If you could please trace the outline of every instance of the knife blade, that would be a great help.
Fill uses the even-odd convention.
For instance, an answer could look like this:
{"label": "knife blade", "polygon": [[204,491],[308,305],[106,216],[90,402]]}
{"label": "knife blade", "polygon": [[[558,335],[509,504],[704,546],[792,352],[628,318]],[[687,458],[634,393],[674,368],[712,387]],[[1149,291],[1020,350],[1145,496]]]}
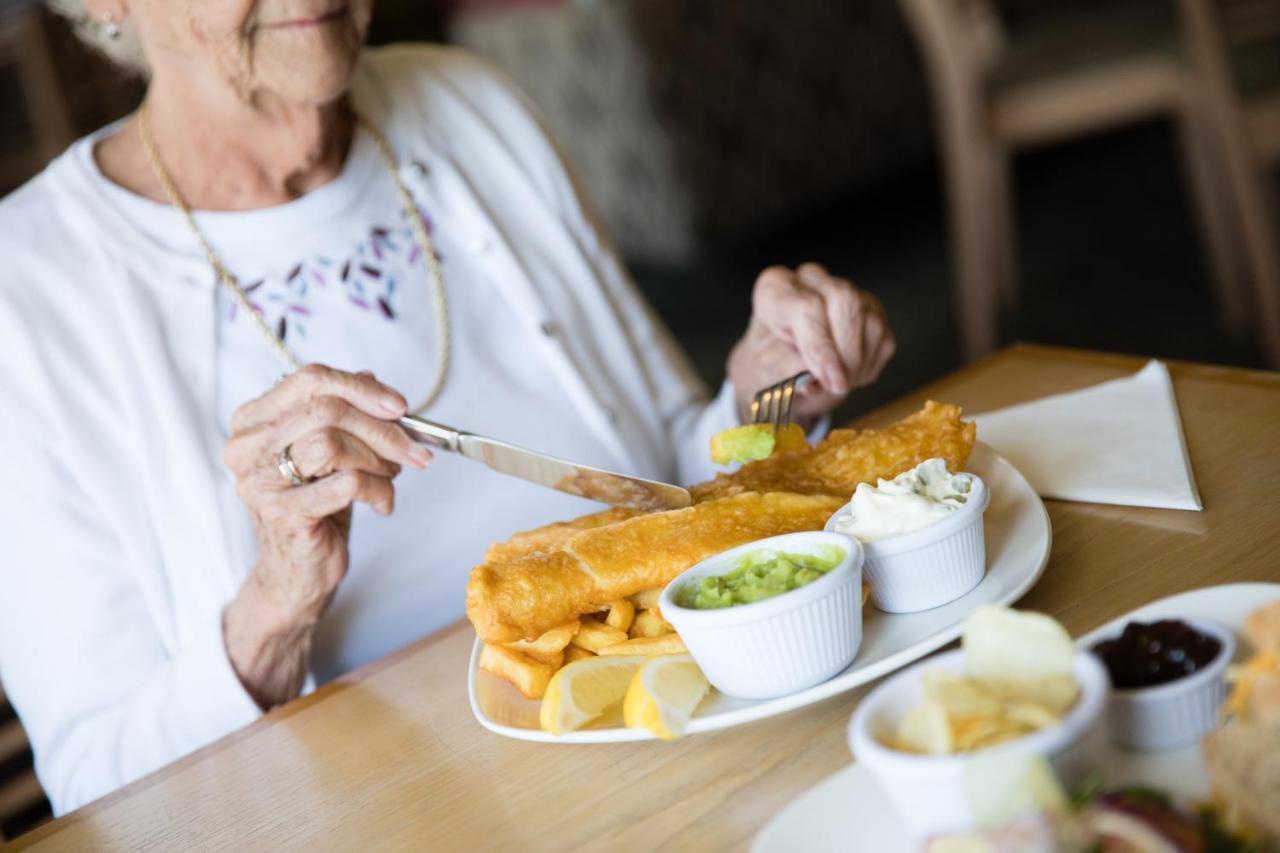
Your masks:
{"label": "knife blade", "polygon": [[417,441],[482,463],[496,471],[566,493],[613,505],[648,511],[683,508],[692,505],[691,493],[682,487],[574,463],[494,439],[463,431],[411,415],[399,418],[399,424]]}

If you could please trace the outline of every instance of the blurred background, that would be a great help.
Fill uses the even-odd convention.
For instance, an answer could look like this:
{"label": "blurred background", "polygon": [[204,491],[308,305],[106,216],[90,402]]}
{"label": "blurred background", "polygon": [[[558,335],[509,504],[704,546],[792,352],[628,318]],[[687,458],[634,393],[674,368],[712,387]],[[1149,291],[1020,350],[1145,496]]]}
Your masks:
{"label": "blurred background", "polygon": [[[842,415],[851,417],[1012,341],[1032,341],[1253,367],[1280,367],[1280,266],[1274,162],[1280,158],[1280,0],[582,0],[378,0],[371,42],[441,40],[470,47],[509,71],[543,112],[641,286],[712,384],[721,381],[725,355],[746,324],[752,280],[765,265],[815,260],[880,295],[898,335],[898,354],[876,387],[853,393]],[[0,0],[0,195],[18,187],[75,138],[133,110],[143,89],[82,48],[64,23],[33,0]],[[48,815],[20,731],[0,689],[0,839],[22,832]]]}

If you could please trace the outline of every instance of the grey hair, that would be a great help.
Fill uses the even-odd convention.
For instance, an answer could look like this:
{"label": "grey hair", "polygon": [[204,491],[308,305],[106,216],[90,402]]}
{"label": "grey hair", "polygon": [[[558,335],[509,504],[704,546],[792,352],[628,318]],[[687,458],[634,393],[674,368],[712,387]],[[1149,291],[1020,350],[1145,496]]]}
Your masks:
{"label": "grey hair", "polygon": [[127,16],[117,24],[121,30],[116,38],[107,37],[106,29],[100,21],[92,19],[85,6],[85,0],[47,0],[50,8],[70,21],[78,37],[96,51],[107,58],[120,68],[132,74],[142,77],[148,76],[149,70],[143,48],[132,20]]}

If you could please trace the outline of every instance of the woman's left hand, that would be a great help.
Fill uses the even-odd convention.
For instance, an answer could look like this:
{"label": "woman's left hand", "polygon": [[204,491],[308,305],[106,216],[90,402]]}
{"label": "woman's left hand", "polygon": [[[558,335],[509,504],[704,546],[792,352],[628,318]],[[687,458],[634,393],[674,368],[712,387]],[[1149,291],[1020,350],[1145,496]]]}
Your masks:
{"label": "woman's left hand", "polygon": [[726,371],[736,390],[739,415],[746,423],[754,392],[807,369],[817,380],[795,395],[792,417],[807,418],[829,413],[853,389],[872,384],[896,349],[895,340],[878,298],[855,287],[849,280],[832,276],[820,264],[807,263],[794,270],[781,266],[769,267],[757,278],[753,293],[753,313],[746,333],[730,354]]}

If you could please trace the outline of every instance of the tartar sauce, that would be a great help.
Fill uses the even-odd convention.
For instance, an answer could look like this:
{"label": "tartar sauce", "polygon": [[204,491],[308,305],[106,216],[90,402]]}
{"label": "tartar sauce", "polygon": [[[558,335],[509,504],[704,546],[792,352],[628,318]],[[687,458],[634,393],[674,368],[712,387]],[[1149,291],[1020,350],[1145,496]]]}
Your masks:
{"label": "tartar sauce", "polygon": [[850,514],[837,519],[835,530],[865,543],[916,530],[938,521],[965,504],[972,487],[972,476],[963,473],[951,474],[942,458],[932,458],[890,480],[881,479],[876,487],[866,483],[859,484],[853,496]]}

